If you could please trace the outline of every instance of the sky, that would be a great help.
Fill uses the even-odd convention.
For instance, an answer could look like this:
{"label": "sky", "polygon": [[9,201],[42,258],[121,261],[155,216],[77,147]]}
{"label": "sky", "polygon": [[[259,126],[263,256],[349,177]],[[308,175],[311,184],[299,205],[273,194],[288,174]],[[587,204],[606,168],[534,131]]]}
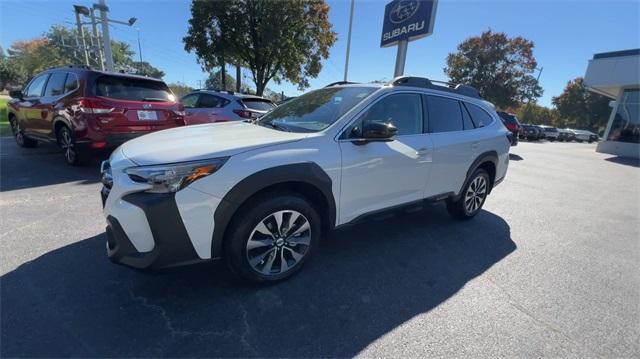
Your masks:
{"label": "sky", "polygon": [[[552,97],[560,94],[568,81],[584,74],[589,60],[595,53],[640,48],[640,0],[596,1],[541,0],[537,1],[502,0],[498,1],[439,0],[433,36],[410,42],[404,74],[426,77],[436,80],[447,80],[444,70],[447,55],[455,50],[459,43],[488,29],[498,32],[505,32],[509,37],[521,36],[535,42],[534,55],[541,69],[540,82],[545,94],[538,100],[541,105],[550,106]],[[110,26],[112,38],[129,43],[136,51],[138,30],[141,38],[143,59],[166,73],[164,80],[169,83],[179,81],[195,87],[207,77],[196,61],[195,55],[185,52],[182,39],[186,34],[190,17],[190,1],[173,0],[133,1],[107,0],[111,19],[124,20],[134,16],[138,19],[134,27],[115,25]],[[351,55],[348,75],[349,81],[366,82],[392,78],[395,64],[396,47],[379,48],[385,4],[389,1],[355,0]],[[15,40],[26,40],[39,36],[54,24],[74,26],[73,4],[91,6],[95,0],[58,1],[0,0],[0,45],[6,50]],[[331,22],[338,38],[318,77],[310,81],[312,89],[343,79],[350,4],[349,0],[328,0]],[[289,96],[302,94],[295,85],[285,82],[278,84],[270,82],[268,88]],[[249,73],[245,71],[243,81],[250,81]]]}

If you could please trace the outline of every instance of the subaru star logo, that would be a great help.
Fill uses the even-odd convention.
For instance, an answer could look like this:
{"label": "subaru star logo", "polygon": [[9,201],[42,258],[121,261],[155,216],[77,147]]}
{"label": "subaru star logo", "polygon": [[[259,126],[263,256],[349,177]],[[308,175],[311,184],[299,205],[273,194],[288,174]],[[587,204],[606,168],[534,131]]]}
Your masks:
{"label": "subaru star logo", "polygon": [[400,0],[394,7],[391,11],[389,16],[389,20],[393,23],[400,23],[405,21],[413,16],[417,11],[419,7],[419,0]]}
{"label": "subaru star logo", "polygon": [[146,109],[151,109],[152,107],[152,105],[150,104],[143,104],[143,108]]}

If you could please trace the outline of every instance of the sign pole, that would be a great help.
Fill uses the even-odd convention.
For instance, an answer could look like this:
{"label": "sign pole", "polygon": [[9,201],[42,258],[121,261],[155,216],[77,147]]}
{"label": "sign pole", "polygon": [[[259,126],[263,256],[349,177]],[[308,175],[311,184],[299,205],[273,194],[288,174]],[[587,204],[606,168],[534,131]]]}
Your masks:
{"label": "sign pole", "polygon": [[394,74],[394,78],[403,75],[404,71],[405,64],[408,46],[408,40],[402,40],[398,42],[397,49],[397,53]]}
{"label": "sign pole", "polygon": [[350,49],[351,43],[352,25],[355,0],[351,0],[350,15],[349,22],[349,26],[347,42],[346,58],[345,63],[344,76],[344,80],[346,83],[347,79],[349,63]]}

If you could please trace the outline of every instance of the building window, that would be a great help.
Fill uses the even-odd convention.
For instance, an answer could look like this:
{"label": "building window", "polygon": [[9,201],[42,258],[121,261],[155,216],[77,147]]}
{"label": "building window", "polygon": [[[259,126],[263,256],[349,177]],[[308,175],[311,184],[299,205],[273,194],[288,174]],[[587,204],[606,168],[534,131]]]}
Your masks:
{"label": "building window", "polygon": [[640,89],[634,89],[630,90],[625,90],[617,107],[616,113],[611,126],[607,140],[612,141],[635,143],[640,143]]}

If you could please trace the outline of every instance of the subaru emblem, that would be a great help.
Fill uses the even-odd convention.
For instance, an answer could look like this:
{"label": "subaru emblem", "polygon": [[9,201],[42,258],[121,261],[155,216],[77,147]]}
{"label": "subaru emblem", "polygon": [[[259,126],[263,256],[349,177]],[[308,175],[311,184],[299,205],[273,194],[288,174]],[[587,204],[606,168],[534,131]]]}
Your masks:
{"label": "subaru emblem", "polygon": [[400,23],[405,21],[412,17],[417,11],[419,7],[419,0],[399,0],[398,2],[391,11],[389,15],[389,20],[393,23]]}
{"label": "subaru emblem", "polygon": [[152,107],[152,105],[150,104],[143,104],[143,108],[146,109],[151,109]]}

